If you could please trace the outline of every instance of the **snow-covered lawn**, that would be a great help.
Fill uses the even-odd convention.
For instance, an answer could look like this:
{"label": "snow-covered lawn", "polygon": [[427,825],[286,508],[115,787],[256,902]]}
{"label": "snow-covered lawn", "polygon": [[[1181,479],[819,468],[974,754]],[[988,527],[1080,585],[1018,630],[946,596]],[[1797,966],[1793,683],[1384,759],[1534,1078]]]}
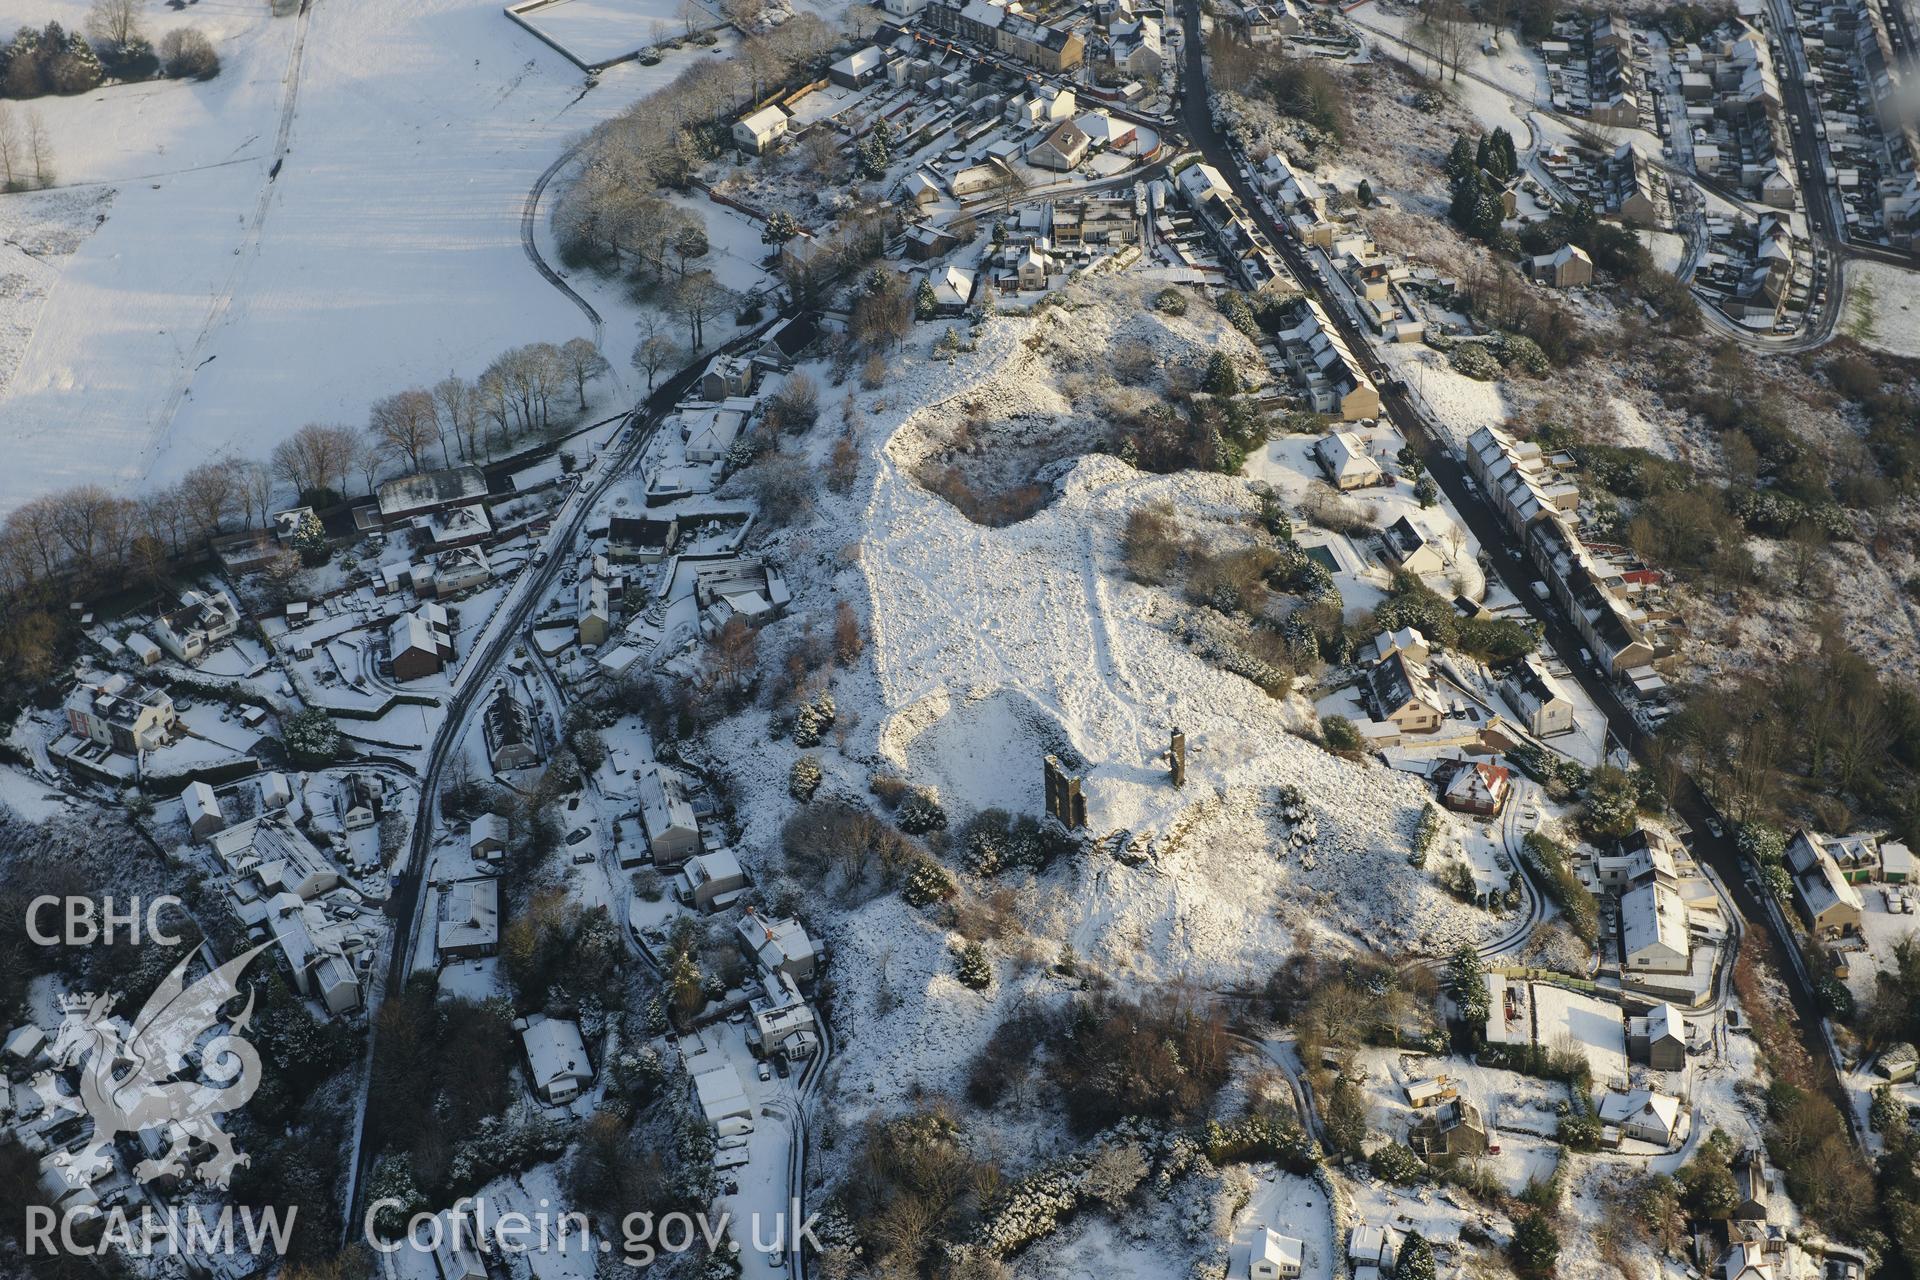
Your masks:
{"label": "snow-covered lawn", "polygon": [[1624,1016],[1619,1005],[1548,984],[1536,983],[1532,986],[1537,1042],[1550,1049],[1572,1048],[1586,1055],[1596,1080],[1602,1082],[1627,1076]]}
{"label": "snow-covered lawn", "polygon": [[1444,354],[1422,345],[1396,344],[1376,349],[1406,382],[1409,390],[1450,438],[1450,443],[1463,453],[1466,439],[1481,426],[1502,424],[1509,418],[1510,408],[1499,381],[1479,381],[1455,371]]}
{"label": "snow-covered lawn", "polygon": [[[257,457],[308,420],[362,422],[372,398],[458,372],[471,377],[507,346],[587,334],[587,317],[534,271],[520,247],[520,213],[533,182],[573,137],[712,53],[675,53],[653,68],[622,63],[584,94],[579,70],[506,18],[493,0],[423,0],[405,5],[329,0],[302,17],[268,18],[266,6],[204,0],[186,13],[215,37],[225,67],[212,82],[112,86],[72,99],[40,99],[68,194],[0,197],[0,225],[11,228],[58,212],[68,240],[105,212],[100,228],[63,259],[52,253],[25,267],[0,258],[0,272],[24,276],[21,288],[0,291],[0,371],[18,360],[0,398],[0,442],[13,462],[0,482],[0,513],[47,489],[94,480],[131,492],[228,452]],[[83,22],[81,0],[61,0],[30,15]],[[622,332],[608,346],[619,367],[632,340]],[[156,3],[149,16],[155,32],[177,20]],[[283,133],[286,150],[277,178],[271,174]]]}
{"label": "snow-covered lawn", "polygon": [[1338,1260],[1329,1196],[1314,1180],[1260,1165],[1254,1171],[1257,1179],[1251,1200],[1235,1228],[1229,1274],[1245,1274],[1250,1243],[1266,1228],[1301,1241],[1302,1247],[1302,1280],[1331,1280]]}

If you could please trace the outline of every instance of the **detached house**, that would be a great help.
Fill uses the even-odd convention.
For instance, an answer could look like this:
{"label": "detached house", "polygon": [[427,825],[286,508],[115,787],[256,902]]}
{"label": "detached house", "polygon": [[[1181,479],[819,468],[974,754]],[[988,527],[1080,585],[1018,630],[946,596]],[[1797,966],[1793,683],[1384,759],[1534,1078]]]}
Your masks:
{"label": "detached house", "polygon": [[1436,540],[1426,531],[1415,525],[1409,517],[1402,516],[1381,534],[1382,547],[1388,560],[1396,569],[1418,575],[1441,573],[1448,569],[1449,559]]}
{"label": "detached house", "polygon": [[236,604],[223,589],[208,593],[189,589],[180,596],[180,607],[160,615],[156,622],[154,634],[160,645],[181,662],[196,662],[210,647],[235,634],[239,625],[239,614]]}
{"label": "detached house", "polygon": [[536,1015],[526,1021],[522,1036],[533,1088],[542,1101],[552,1105],[571,1103],[591,1084],[594,1074],[583,1037],[577,1023]]}
{"label": "detached house", "polygon": [[1592,284],[1594,269],[1590,256],[1577,245],[1568,244],[1551,254],[1535,256],[1531,261],[1531,270],[1535,280],[1555,288],[1569,288]]}
{"label": "detached house", "polygon": [[615,562],[657,563],[671,554],[679,539],[680,530],[677,517],[633,517],[613,516],[608,521],[608,559]]}
{"label": "detached house", "polygon": [[1678,1009],[1670,1003],[1663,1003],[1653,1007],[1646,1015],[1628,1018],[1627,1045],[1629,1057],[1656,1070],[1677,1071],[1685,1068],[1688,1045],[1688,1024]]}
{"label": "detached house", "polygon": [[799,985],[811,982],[817,970],[818,949],[798,920],[782,917],[768,918],[749,908],[736,926],[736,935],[741,951],[765,973],[780,973]]}
{"label": "detached house", "polygon": [[115,674],[96,684],[81,684],[69,694],[63,705],[69,730],[76,736],[129,756],[165,745],[178,722],[175,706],[166,690],[132,682],[124,675]]}
{"label": "detached house", "polygon": [[1376,636],[1373,642],[1376,661],[1382,661],[1396,654],[1403,654],[1411,661],[1423,667],[1430,663],[1431,647],[1423,632],[1416,628],[1408,626],[1389,632],[1383,632]]}
{"label": "detached house", "polygon": [[1057,125],[1039,142],[1030,149],[1026,158],[1030,165],[1060,171],[1072,171],[1085,157],[1091,142],[1088,135],[1071,119]]}
{"label": "detached house", "polygon": [[1731,1215],[1735,1222],[1764,1222],[1768,1219],[1772,1182],[1764,1149],[1759,1147],[1745,1149],[1733,1162],[1732,1171],[1738,1201]]}
{"label": "detached house", "polygon": [[454,882],[440,897],[440,913],[436,925],[436,947],[441,960],[486,957],[497,953],[499,941],[499,898],[498,881],[489,875]]}
{"label": "detached house", "polygon": [[1684,974],[1690,970],[1691,948],[1686,905],[1676,890],[1658,879],[1651,879],[1634,886],[1621,895],[1619,904],[1624,968],[1629,979],[1637,973]]}
{"label": "detached house", "polygon": [[1343,491],[1379,484],[1382,476],[1381,468],[1368,451],[1362,438],[1352,432],[1335,431],[1317,441],[1313,448],[1314,458],[1330,484]]}
{"label": "detached house", "polygon": [[1397,652],[1375,665],[1368,674],[1364,685],[1376,720],[1391,723],[1404,733],[1429,733],[1437,730],[1445,717],[1425,667],[1412,662],[1403,654]]}
{"label": "detached house", "polygon": [[436,603],[426,603],[394,619],[388,630],[389,658],[394,678],[404,682],[435,674],[455,656],[448,615],[444,607]]}
{"label": "detached house", "polygon": [[1249,1280],[1294,1280],[1302,1274],[1303,1244],[1298,1238],[1280,1234],[1268,1228],[1262,1228],[1252,1243],[1248,1270]]}
{"label": "detached house", "polygon": [[1574,708],[1564,689],[1537,654],[1528,654],[1513,666],[1502,682],[1501,689],[1509,704],[1525,727],[1536,736],[1544,737],[1569,732],[1574,728]]}
{"label": "detached house", "polygon": [[886,51],[878,46],[868,46],[830,65],[827,78],[837,86],[853,89],[861,88],[881,78],[886,72]]}
{"label": "detached house", "polygon": [[680,898],[700,911],[707,912],[727,906],[748,883],[743,869],[733,853],[724,849],[713,853],[697,855],[688,860],[682,874]]}
{"label": "detached house", "polygon": [[736,145],[743,151],[756,155],[764,153],[786,135],[789,117],[778,106],[770,105],[746,115],[732,126],[732,135]]}
{"label": "detached house", "polygon": [[434,562],[433,575],[435,594],[443,598],[487,583],[492,577],[491,564],[486,550],[477,544],[445,552]]}
{"label": "detached house", "polygon": [[1443,1103],[1423,1116],[1409,1133],[1408,1144],[1416,1153],[1426,1158],[1471,1156],[1485,1154],[1488,1144],[1486,1125],[1477,1107],[1466,1099],[1454,1098]]}
{"label": "detached house", "polygon": [[210,786],[203,781],[194,781],[187,786],[180,797],[190,836],[196,842],[226,827],[226,819],[217,796]]}
{"label": "detached house", "polygon": [[678,773],[656,763],[642,772],[638,780],[641,805],[640,814],[647,845],[656,866],[667,867],[679,865],[699,851],[700,841],[696,818],[686,794],[685,783]]}
{"label": "detached house", "polygon": [[1489,817],[1498,815],[1512,792],[1510,771],[1504,767],[1483,763],[1476,763],[1456,771],[1442,794],[1442,802],[1448,809]]}
{"label": "detached house", "polygon": [[1859,932],[1863,922],[1863,903],[1858,889],[1848,881],[1821,839],[1809,831],[1801,831],[1790,844],[1786,852],[1786,866],[1792,885],[1795,904],[1808,927],[1816,933],[1830,936]]}
{"label": "detached house", "polygon": [[1625,1093],[1609,1092],[1601,1096],[1598,1108],[1599,1117],[1603,1124],[1617,1129],[1622,1138],[1670,1147],[1684,1138],[1688,1128],[1688,1116],[1677,1097],[1647,1089],[1636,1089]]}
{"label": "detached house", "polygon": [[590,576],[580,581],[577,591],[577,637],[583,649],[605,644],[611,628],[611,616],[608,583],[599,577]]}
{"label": "detached house", "polygon": [[483,715],[483,735],[491,766],[497,774],[531,767],[541,761],[539,737],[534,719],[525,704],[516,697],[503,679],[498,682]]}

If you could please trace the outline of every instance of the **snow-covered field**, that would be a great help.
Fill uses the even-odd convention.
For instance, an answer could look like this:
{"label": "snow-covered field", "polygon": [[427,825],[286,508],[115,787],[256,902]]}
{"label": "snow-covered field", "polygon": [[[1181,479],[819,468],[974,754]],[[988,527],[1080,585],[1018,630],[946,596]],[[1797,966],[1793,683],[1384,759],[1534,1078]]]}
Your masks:
{"label": "snow-covered field", "polygon": [[[325,0],[303,17],[270,18],[264,5],[202,0],[179,17],[155,1],[146,7],[150,31],[197,24],[214,36],[225,67],[214,81],[107,87],[73,99],[40,99],[67,194],[0,197],[0,226],[50,222],[63,245],[105,220],[66,257],[0,260],[0,299],[0,443],[14,463],[0,480],[0,512],[58,486],[97,480],[130,492],[227,452],[257,457],[308,420],[362,422],[371,399],[457,371],[471,377],[507,346],[589,333],[586,316],[533,270],[520,245],[520,215],[531,186],[572,137],[671,79],[698,53],[677,53],[651,69],[622,63],[585,92],[579,70],[508,20],[492,0],[427,0],[396,6],[361,0]],[[7,0],[0,27],[52,18],[83,23],[85,0]],[[631,341],[623,331],[608,344],[617,366]]]}
{"label": "snow-covered field", "polygon": [[[620,59],[659,41],[663,35],[678,33],[682,6],[674,0],[553,0],[518,12],[521,19],[589,67]],[[707,25],[706,11],[695,2],[700,25]]]}
{"label": "snow-covered field", "polygon": [[1920,358],[1920,273],[1877,262],[1853,261],[1846,268],[1849,291],[1847,312],[1842,318],[1843,330],[1870,346],[1904,357]]}

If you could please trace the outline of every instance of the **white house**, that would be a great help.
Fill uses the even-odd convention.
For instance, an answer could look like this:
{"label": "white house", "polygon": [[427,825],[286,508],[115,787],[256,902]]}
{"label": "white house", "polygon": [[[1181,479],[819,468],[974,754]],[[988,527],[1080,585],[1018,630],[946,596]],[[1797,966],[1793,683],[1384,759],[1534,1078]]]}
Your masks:
{"label": "white house", "polygon": [[1691,955],[1686,905],[1674,888],[1657,880],[1649,880],[1627,890],[1620,898],[1620,915],[1625,973],[1684,973],[1689,971]]}
{"label": "white house", "polygon": [[766,918],[749,907],[736,927],[737,939],[742,952],[754,961],[762,972],[784,974],[797,983],[810,982],[817,970],[818,949],[799,922],[789,917]]}
{"label": "white house", "polygon": [[936,303],[941,309],[951,311],[963,310],[970,303],[975,287],[976,273],[972,270],[948,264],[932,272],[928,278]]}
{"label": "white house", "polygon": [[198,660],[210,647],[235,634],[240,623],[237,605],[223,589],[207,593],[189,589],[180,595],[180,607],[159,615],[155,625],[155,636],[161,646],[181,661],[190,663]]}
{"label": "white house", "polygon": [[723,1061],[718,1065],[694,1072],[691,1077],[693,1095],[709,1125],[718,1126],[726,1120],[735,1118],[752,1119],[753,1107],[736,1070],[731,1063]]}
{"label": "white house", "polygon": [[1690,1120],[1678,1097],[1643,1088],[1623,1093],[1609,1091],[1601,1096],[1597,1110],[1602,1123],[1617,1128],[1623,1138],[1648,1142],[1665,1147],[1674,1145],[1685,1137]]}
{"label": "white house", "polygon": [[1351,1228],[1348,1236],[1347,1253],[1349,1261],[1355,1266],[1372,1266],[1390,1272],[1396,1259],[1398,1242],[1394,1230],[1363,1223]]}
{"label": "white house", "polygon": [[481,876],[454,882],[440,897],[440,912],[436,925],[436,946],[441,959],[490,956],[497,952],[499,941],[499,882],[491,876]]}
{"label": "white house", "polygon": [[1394,631],[1380,633],[1374,639],[1375,661],[1383,661],[1397,654],[1403,655],[1409,660],[1424,666],[1430,662],[1431,650],[1429,642],[1419,629],[1408,626]]}
{"label": "white house", "polygon": [[530,1070],[530,1079],[537,1095],[548,1104],[563,1105],[572,1101],[591,1084],[594,1072],[577,1023],[535,1015],[527,1020],[522,1035]]}
{"label": "white house", "polygon": [[1303,1245],[1299,1239],[1279,1234],[1269,1228],[1262,1228],[1252,1244],[1248,1271],[1250,1280],[1293,1280],[1302,1274]]}
{"label": "white house", "polygon": [[818,1025],[814,1012],[802,997],[793,979],[784,973],[770,972],[761,976],[764,995],[755,997],[750,1003],[751,1020],[746,1035],[749,1048],[762,1057],[782,1056],[792,1061],[810,1058],[818,1051],[820,1044]]}
{"label": "white house", "polygon": [[657,866],[678,866],[700,850],[697,821],[687,796],[684,780],[678,773],[656,763],[641,772],[638,782],[641,803],[640,816],[648,847]]}
{"label": "white house", "polygon": [[1538,654],[1529,654],[1513,666],[1501,684],[1502,693],[1523,724],[1535,735],[1543,737],[1569,732],[1574,728],[1574,707],[1560,683],[1548,670]]}
{"label": "white house", "polygon": [[210,786],[202,781],[194,781],[185,788],[180,797],[191,838],[197,842],[225,828],[226,822],[219,799]]}
{"label": "white house", "polygon": [[489,1280],[484,1260],[475,1247],[474,1224],[449,1211],[443,1218],[441,1229],[435,1236],[434,1262],[440,1280]]}
{"label": "white house", "polygon": [[293,795],[291,782],[284,772],[271,771],[261,775],[259,781],[260,811],[267,812],[285,808],[291,804]]}
{"label": "white house", "polygon": [[1322,438],[1314,447],[1314,457],[1329,481],[1336,489],[1347,490],[1374,485],[1380,481],[1382,473],[1378,464],[1367,451],[1364,441],[1352,432],[1336,431]]}
{"label": "white house", "polygon": [[477,858],[491,858],[504,852],[507,846],[508,826],[506,818],[502,815],[494,813],[485,813],[475,818],[469,826],[468,840],[470,853]]}
{"label": "white house", "polygon": [[777,105],[770,105],[747,115],[735,123],[732,130],[734,141],[742,150],[760,155],[787,133],[788,117]]}
{"label": "white house", "polygon": [[748,886],[746,876],[736,856],[728,849],[690,857],[683,870],[679,897],[703,912],[726,906],[738,892]]}
{"label": "white house", "polygon": [[433,573],[436,595],[443,597],[482,585],[491,580],[492,572],[488,554],[483,546],[473,545],[446,551],[435,560]]}

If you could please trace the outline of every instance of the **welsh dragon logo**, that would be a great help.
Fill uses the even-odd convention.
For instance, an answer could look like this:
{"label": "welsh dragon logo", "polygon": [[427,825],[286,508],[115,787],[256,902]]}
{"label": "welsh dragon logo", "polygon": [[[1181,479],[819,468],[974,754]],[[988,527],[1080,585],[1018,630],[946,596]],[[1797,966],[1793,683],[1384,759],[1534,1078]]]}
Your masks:
{"label": "welsh dragon logo", "polygon": [[184,957],[152,995],[123,1037],[120,1021],[110,1016],[117,996],[84,994],[62,1000],[64,1018],[49,1052],[58,1068],[81,1068],[78,1096],[64,1093],[52,1071],[40,1075],[35,1086],[49,1107],[88,1115],[94,1127],[90,1138],[78,1152],[61,1152],[57,1162],[78,1179],[90,1180],[111,1168],[111,1149],[118,1135],[157,1130],[166,1146],[159,1155],[136,1164],[134,1176],[143,1183],[166,1175],[185,1176],[190,1145],[195,1140],[213,1147],[213,1155],[198,1166],[195,1174],[211,1186],[226,1187],[235,1169],[250,1162],[215,1119],[244,1105],[259,1087],[262,1066],[254,1046],[239,1035],[250,1027],[254,994],[229,1024],[220,1011],[240,994],[238,977],[267,942],[231,959],[188,987],[184,975],[194,955]]}

